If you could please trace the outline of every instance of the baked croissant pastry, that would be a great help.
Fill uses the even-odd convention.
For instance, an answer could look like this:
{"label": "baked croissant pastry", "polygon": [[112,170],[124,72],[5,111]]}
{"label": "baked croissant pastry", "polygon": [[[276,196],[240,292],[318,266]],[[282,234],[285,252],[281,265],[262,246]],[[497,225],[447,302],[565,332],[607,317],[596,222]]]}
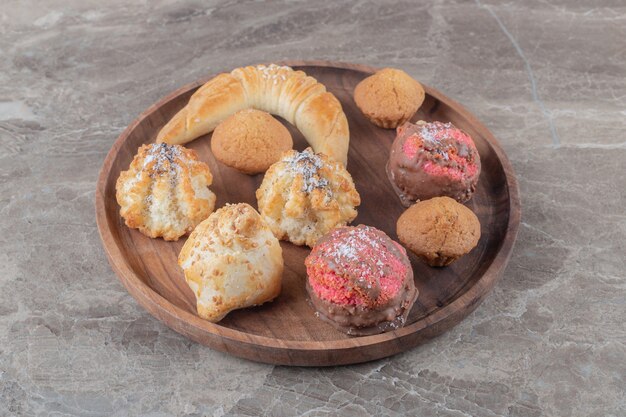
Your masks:
{"label": "baked croissant pastry", "polygon": [[121,173],[116,184],[116,199],[121,207],[120,213],[128,227],[135,228],[150,238],[162,237],[166,240],[176,240],[185,234],[192,231],[197,224],[208,217],[214,209],[216,196],[208,187],[212,182],[212,176],[208,166],[197,159],[195,151],[177,145],[159,144],[148,144],[140,147],[128,170]]}
{"label": "baked croissant pastry", "polygon": [[280,293],[283,268],[282,250],[278,241],[256,210],[246,203],[225,206],[218,210],[197,226],[188,239],[179,254],[178,263],[184,271],[185,278],[197,300],[197,310],[200,317],[216,323],[232,310],[262,304],[275,298]]}
{"label": "baked croissant pastry", "polygon": [[198,89],[191,97],[187,105],[176,114],[160,131],[157,138],[158,143],[183,144],[213,131],[221,121],[240,110],[248,108],[256,108],[279,116],[296,126],[316,152],[324,154],[346,165],[349,141],[349,131],[347,119],[337,98],[312,77],[308,76],[302,71],[295,71],[289,67],[272,64],[238,68],[229,73],[222,73],[212,79]]}

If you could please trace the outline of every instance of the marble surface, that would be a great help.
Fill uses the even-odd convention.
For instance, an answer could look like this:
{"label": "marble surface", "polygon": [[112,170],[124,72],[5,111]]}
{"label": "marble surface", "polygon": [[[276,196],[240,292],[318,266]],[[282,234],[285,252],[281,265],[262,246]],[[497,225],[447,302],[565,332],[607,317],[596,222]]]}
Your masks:
{"label": "marble surface", "polygon": [[[446,0],[426,2],[323,1],[229,2],[174,1],[4,0],[0,9],[0,349],[0,415],[161,416],[284,415],[559,416],[625,416],[626,334],[626,254],[626,4],[621,0],[568,0],[511,2]],[[445,92],[471,109],[498,136],[518,175],[524,212],[518,240],[505,276],[475,313],[445,335],[399,356],[356,366],[321,369],[275,367],[241,360],[196,344],[171,331],[138,306],[114,276],[102,250],[94,219],[94,188],[100,166],[114,139],[141,111],[167,93],[206,74],[246,64],[284,59],[327,59],[403,68],[416,78]]]}

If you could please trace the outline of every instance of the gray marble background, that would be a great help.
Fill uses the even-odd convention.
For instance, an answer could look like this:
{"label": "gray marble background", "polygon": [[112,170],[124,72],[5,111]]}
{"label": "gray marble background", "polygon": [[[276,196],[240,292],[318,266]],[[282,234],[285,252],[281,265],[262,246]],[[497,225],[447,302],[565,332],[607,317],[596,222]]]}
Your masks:
{"label": "gray marble background", "polygon": [[[0,415],[150,415],[305,415],[540,416],[626,416],[625,280],[626,210],[626,3],[622,0],[496,2],[449,0],[426,2],[339,1],[213,2],[190,1],[2,0],[0,16]],[[94,188],[100,166],[114,139],[141,111],[167,93],[206,74],[256,62],[282,59],[325,59],[398,67],[463,103],[493,130],[511,159],[520,181],[524,213],[519,236],[507,273],[481,307],[457,327],[433,341],[396,357],[357,366],[323,369],[274,367],[238,359],[190,342],[151,317],[124,291],[105,259],[94,220]]]}

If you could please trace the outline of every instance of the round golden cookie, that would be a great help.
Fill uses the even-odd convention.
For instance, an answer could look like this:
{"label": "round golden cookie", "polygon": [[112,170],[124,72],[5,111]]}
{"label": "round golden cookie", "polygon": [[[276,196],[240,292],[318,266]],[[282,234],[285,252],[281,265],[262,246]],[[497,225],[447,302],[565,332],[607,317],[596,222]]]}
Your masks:
{"label": "round golden cookie", "polygon": [[279,160],[282,153],[292,148],[293,144],[292,138],[287,128],[268,113],[253,109],[245,109],[234,114],[226,119],[215,128],[211,141],[211,149],[215,157],[224,164],[237,169],[247,174],[257,174],[265,171],[275,162]]}
{"label": "round golden cookie", "polygon": [[477,244],[481,235],[480,223],[477,217],[470,209],[448,197],[436,197],[431,199],[418,202],[406,210],[397,221],[397,234],[401,242],[411,251],[431,266],[446,266],[453,262],[473,249]]}
{"label": "round golden cookie", "polygon": [[424,90],[420,83],[415,80],[402,70],[390,68],[385,68],[361,81],[356,87],[354,93],[355,102],[366,118],[376,125],[383,128],[395,128],[410,119],[423,103],[425,96]]}

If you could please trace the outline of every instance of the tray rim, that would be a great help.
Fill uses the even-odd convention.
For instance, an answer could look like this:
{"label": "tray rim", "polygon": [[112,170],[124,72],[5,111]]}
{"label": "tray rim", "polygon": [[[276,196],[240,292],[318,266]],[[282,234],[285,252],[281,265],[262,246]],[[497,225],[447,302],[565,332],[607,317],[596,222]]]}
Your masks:
{"label": "tray rim", "polygon": [[[440,334],[460,321],[456,321],[457,315],[467,316],[482,302],[506,269],[517,235],[521,218],[521,207],[518,183],[512,166],[500,143],[486,126],[463,106],[434,88],[422,84],[427,94],[451,107],[470,123],[480,129],[487,143],[496,154],[503,170],[509,194],[509,217],[507,227],[496,255],[485,272],[471,287],[452,302],[419,320],[395,331],[381,334],[328,341],[308,341],[281,339],[248,333],[209,322],[173,304],[138,278],[127,262],[116,262],[125,257],[117,245],[109,227],[105,204],[106,185],[113,163],[122,144],[130,134],[146,117],[166,103],[185,93],[202,85],[220,72],[217,72],[185,85],[166,95],[146,109],[130,123],[116,139],[103,162],[97,181],[95,197],[95,212],[98,231],[109,263],[119,279],[133,298],[153,316],[171,328],[195,341],[240,357],[273,364],[326,365],[357,363],[365,360],[346,360],[329,363],[322,361],[285,361],[260,358],[256,355],[231,350],[228,341],[253,350],[285,351],[290,358],[289,352],[344,352],[399,341],[430,327],[441,327],[425,337],[429,338]],[[337,61],[315,60],[283,60],[275,63],[282,65],[324,67],[361,72],[367,74],[375,72],[380,68],[367,65]],[[399,342],[388,354],[374,354],[369,360],[390,356],[413,347],[417,342],[404,349]],[[205,341],[206,336],[212,339],[210,344]],[[278,360],[283,355],[276,355]]]}

